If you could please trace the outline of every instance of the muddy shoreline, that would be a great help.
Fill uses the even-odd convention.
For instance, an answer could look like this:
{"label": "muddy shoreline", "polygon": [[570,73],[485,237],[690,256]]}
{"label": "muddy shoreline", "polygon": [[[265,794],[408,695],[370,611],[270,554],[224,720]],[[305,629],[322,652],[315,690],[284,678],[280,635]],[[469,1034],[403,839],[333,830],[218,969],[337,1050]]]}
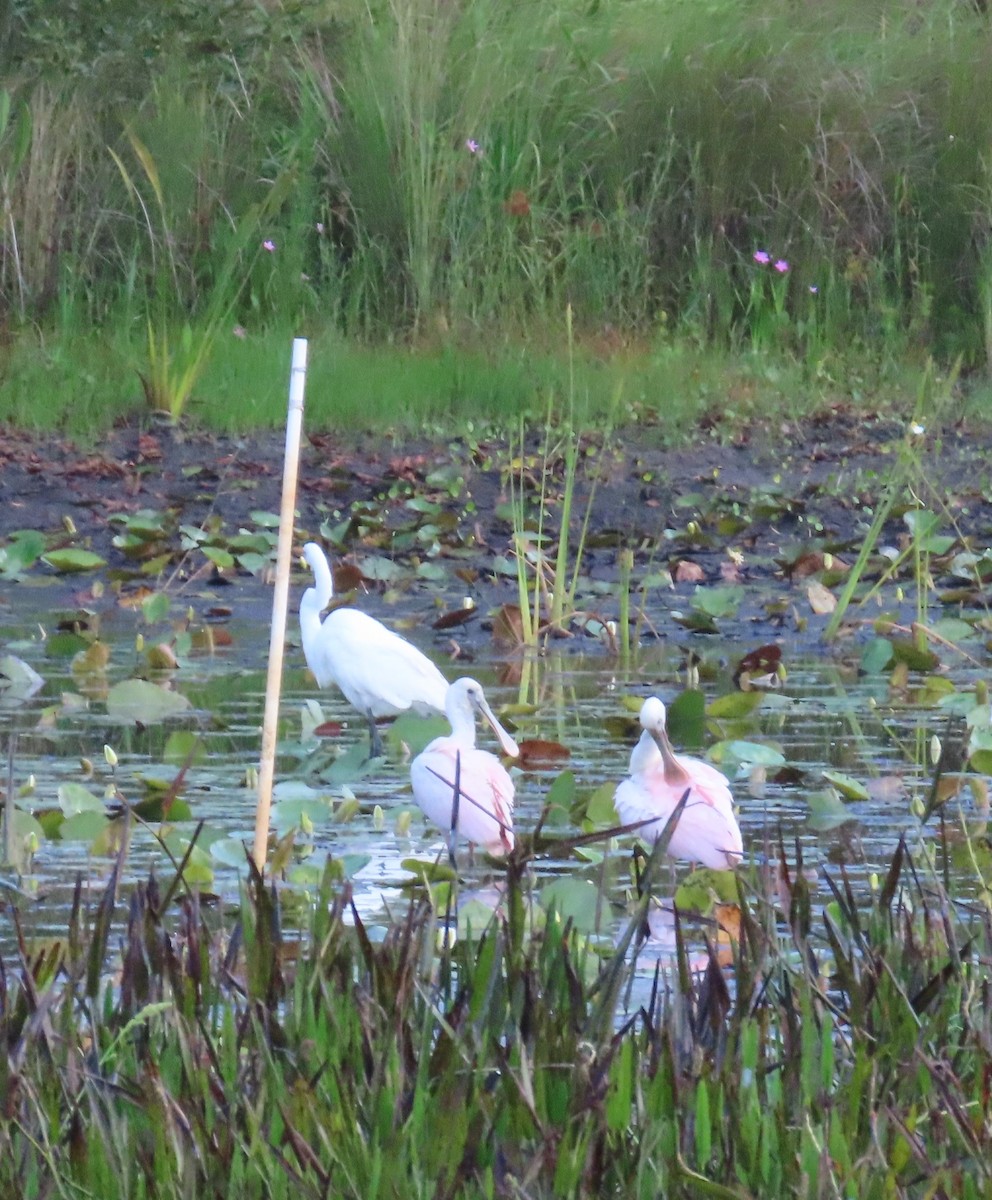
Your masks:
{"label": "muddy shoreline", "polygon": [[[791,425],[756,428],[732,444],[709,440],[674,449],[658,445],[655,429],[628,429],[604,447],[594,436],[582,442],[572,538],[589,508],[588,543],[583,563],[604,618],[615,618],[620,547],[635,551],[634,582],[671,575],[675,586],[656,587],[661,608],[687,604],[698,585],[740,584],[767,599],[769,589],[802,602],[808,577],[823,574],[822,552],[852,562],[907,432],[891,418],[862,419],[841,412],[803,428]],[[236,567],[218,570],[198,553],[181,555],[181,525],[214,528],[222,540],[259,527],[252,514],[279,512],[284,437],[275,431],[235,438],[133,425],[112,430],[97,448],[86,451],[59,437],[0,429],[0,539],[25,528],[41,531],[49,545],[89,548],[108,562],[100,572],[59,576],[44,604],[85,604],[94,576],[110,577],[112,592],[148,584],[138,561],[115,545],[131,515],[144,511],[167,515],[172,584],[253,603],[269,592],[265,580]],[[409,568],[396,586],[416,594],[426,579],[428,596],[413,605],[425,621],[472,591],[482,611],[515,598],[517,585],[504,568],[513,537],[507,511],[510,476],[522,481],[535,522],[544,475],[546,528],[557,526],[565,469],[560,455],[546,463],[537,444],[511,467],[505,443],[401,443],[312,432],[302,448],[297,506],[299,542],[333,529],[349,562],[390,559]],[[921,435],[916,449],[932,494],[923,503],[945,505],[944,522],[979,551],[992,544],[992,509],[987,438],[961,427],[938,440]],[[363,582],[370,608],[393,582],[371,578]],[[897,546],[907,531],[897,511],[885,538]],[[748,624],[763,618],[745,605],[741,613]],[[805,608],[814,634],[825,622]],[[38,562],[31,574],[50,577],[52,568]],[[19,585],[3,581],[0,596]]]}

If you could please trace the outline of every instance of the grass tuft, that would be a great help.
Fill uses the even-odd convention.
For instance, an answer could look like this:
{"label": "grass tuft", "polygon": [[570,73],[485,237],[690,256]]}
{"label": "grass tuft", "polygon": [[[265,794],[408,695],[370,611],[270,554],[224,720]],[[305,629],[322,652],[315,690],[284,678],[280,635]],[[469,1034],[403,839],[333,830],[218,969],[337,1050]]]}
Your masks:
{"label": "grass tuft", "polygon": [[179,888],[174,906],[154,875],[131,893],[121,934],[106,936],[115,883],[90,903],[79,888],[65,939],[33,949],[24,933],[0,971],[0,1026],[8,1052],[0,1060],[5,1112],[0,1127],[0,1186],[10,1195],[184,1196],[188,1194],[478,1196],[507,1193],[525,1179],[530,1196],[804,1194],[811,1180],[835,1194],[911,1193],[924,1177],[936,1192],[982,1196],[992,1185],[992,1126],[985,1120],[989,1029],[987,994],[992,926],[984,909],[960,916],[933,871],[901,842],[869,905],[856,903],[843,871],[825,877],[829,903],[815,912],[800,851],[781,847],[775,896],[743,886],[740,941],[731,949],[677,924],[677,953],[670,966],[652,961],[644,936],[651,866],[618,947],[598,947],[553,915],[534,927],[524,861],[507,862],[504,914],[470,939],[439,938],[439,914],[417,902],[383,937],[372,938],[330,868],[302,929],[288,926],[277,889],[251,872],[233,920],[203,908],[196,895]]}

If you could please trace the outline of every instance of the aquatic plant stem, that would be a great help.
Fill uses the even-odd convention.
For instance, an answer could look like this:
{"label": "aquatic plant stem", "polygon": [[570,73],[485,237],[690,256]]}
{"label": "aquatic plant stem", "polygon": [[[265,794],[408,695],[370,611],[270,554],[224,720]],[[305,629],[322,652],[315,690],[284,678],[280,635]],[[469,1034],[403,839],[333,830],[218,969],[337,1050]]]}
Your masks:
{"label": "aquatic plant stem", "polygon": [[288,592],[301,433],[303,415],[307,357],[307,339],[295,338],[293,344],[279,530],[264,714],[253,854],[254,863],[261,874],[265,865],[274,768],[288,604]]}
{"label": "aquatic plant stem", "polygon": [[15,832],[14,828],[15,810],[14,787],[14,765],[17,741],[17,733],[11,733],[8,738],[7,775],[7,784],[4,808],[3,826],[4,830],[4,863],[8,865],[15,865]]}

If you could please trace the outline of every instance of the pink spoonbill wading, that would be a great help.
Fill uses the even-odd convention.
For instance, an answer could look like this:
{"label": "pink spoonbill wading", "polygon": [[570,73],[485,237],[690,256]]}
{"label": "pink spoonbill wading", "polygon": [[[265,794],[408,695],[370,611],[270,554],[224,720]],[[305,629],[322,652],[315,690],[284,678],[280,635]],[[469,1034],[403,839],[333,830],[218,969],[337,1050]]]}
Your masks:
{"label": "pink spoonbill wading", "polygon": [[471,678],[460,678],[448,687],[445,711],[451,726],[451,734],[434,739],[411,763],[411,778],[415,800],[430,820],[450,835],[452,848],[455,834],[495,855],[502,855],[513,849],[512,815],[515,784],[496,754],[475,747],[477,713],[491,726],[506,755],[516,757],[519,752],[516,744],[490,709],[480,684]]}
{"label": "pink spoonbill wading", "polygon": [[299,608],[301,636],[306,661],[320,688],[336,685],[351,705],[367,718],[370,734],[370,754],[375,758],[383,753],[375,718],[396,715],[411,710],[419,713],[444,712],[448,682],[435,664],[411,643],[362,611],[349,607],[337,608],[321,620],[321,614],[333,598],[333,579],[328,561],[320,546],[312,542],[305,544],[302,555],[314,575],[314,586],[304,591]]}
{"label": "pink spoonbill wading", "polygon": [[644,700],[640,713],[641,737],[630,756],[630,776],[617,787],[614,802],[620,820],[627,825],[654,817],[655,821],[641,827],[638,832],[649,841],[656,842],[685,792],[689,792],[687,802],[666,849],[670,856],[717,869],[731,869],[741,860],[743,852],[741,832],[734,812],[733,798],[726,778],[715,767],[697,758],[675,754],[667,733],[665,704],[655,696]]}

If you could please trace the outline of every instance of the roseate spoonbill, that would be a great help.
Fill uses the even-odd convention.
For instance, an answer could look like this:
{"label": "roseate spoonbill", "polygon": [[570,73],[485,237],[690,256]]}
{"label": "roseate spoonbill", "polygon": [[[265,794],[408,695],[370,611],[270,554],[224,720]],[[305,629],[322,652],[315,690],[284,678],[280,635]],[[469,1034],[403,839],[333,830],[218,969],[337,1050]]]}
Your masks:
{"label": "roseate spoonbill", "polygon": [[503,854],[513,849],[512,816],[514,785],[512,779],[496,755],[475,747],[475,715],[481,714],[496,734],[505,753],[513,758],[519,754],[517,746],[490,709],[480,684],[471,678],[460,678],[448,686],[445,711],[453,732],[433,740],[411,763],[411,778],[415,800],[430,820],[450,834],[456,834],[496,855]]}
{"label": "roseate spoonbill", "polygon": [[675,754],[666,730],[666,707],[659,698],[651,697],[644,701],[640,713],[641,737],[631,753],[630,776],[618,786],[614,799],[616,811],[624,825],[654,817],[658,819],[638,830],[641,835],[653,842],[660,836],[668,819],[688,789],[689,797],[667,847],[668,855],[719,869],[730,869],[741,860],[743,848],[741,833],[733,810],[733,798],[726,779],[715,767],[697,758]]}
{"label": "roseate spoonbill", "polygon": [[302,644],[307,664],[321,689],[336,684],[350,704],[367,718],[370,732],[370,752],[373,757],[382,755],[382,744],[374,718],[413,710],[417,712],[444,712],[448,683],[436,665],[409,642],[364,612],[348,607],[334,610],[321,622],[321,613],[333,597],[333,580],[327,558],[319,546],[311,542],[304,546],[303,557],[313,572],[315,586],[304,590],[299,609]]}

